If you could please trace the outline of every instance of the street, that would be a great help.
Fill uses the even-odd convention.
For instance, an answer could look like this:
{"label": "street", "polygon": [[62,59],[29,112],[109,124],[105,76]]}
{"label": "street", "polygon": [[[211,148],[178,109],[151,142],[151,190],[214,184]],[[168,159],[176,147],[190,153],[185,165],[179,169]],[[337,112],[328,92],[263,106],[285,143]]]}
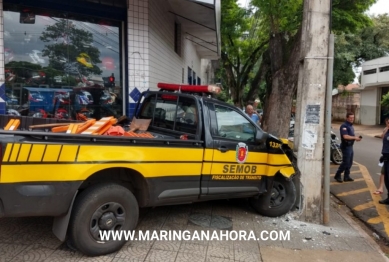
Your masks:
{"label": "street", "polygon": [[[379,204],[378,201],[387,197],[387,192],[385,188],[383,195],[374,195],[373,192],[378,188],[380,175],[379,174],[381,169],[378,165],[378,160],[381,154],[382,143],[380,139],[370,136],[363,136],[362,141],[354,143],[354,163],[351,170],[351,177],[356,181],[352,182],[337,183],[333,178],[338,166],[331,163],[331,192],[353,211],[354,214],[363,221],[370,225],[379,235],[387,239],[389,235],[389,223],[387,206]],[[332,129],[336,134],[340,138],[338,129]],[[357,131],[355,135],[359,135]]]}
{"label": "street", "polygon": [[381,168],[378,164],[379,157],[381,156],[382,142],[380,139],[368,136],[364,136],[361,142],[355,142],[354,149],[354,161],[366,166],[372,176],[373,179],[377,186],[379,182],[379,176],[375,174],[380,172]]}

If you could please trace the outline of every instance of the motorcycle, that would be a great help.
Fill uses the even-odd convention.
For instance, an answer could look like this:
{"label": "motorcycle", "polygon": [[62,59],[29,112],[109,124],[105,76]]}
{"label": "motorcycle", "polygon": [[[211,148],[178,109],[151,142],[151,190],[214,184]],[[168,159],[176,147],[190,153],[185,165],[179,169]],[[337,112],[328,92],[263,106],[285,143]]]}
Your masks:
{"label": "motorcycle", "polygon": [[340,148],[340,144],[336,141],[339,140],[335,133],[331,130],[331,136],[330,143],[331,141],[330,152],[330,160],[335,164],[339,165],[342,163],[343,155],[342,157],[342,152]]}
{"label": "motorcycle", "polygon": [[[339,139],[333,131],[331,129],[331,135],[330,144],[331,142],[330,149],[330,159],[334,164],[339,165],[342,163],[343,155],[342,157],[342,152],[340,148],[340,144],[336,141],[339,140]],[[292,126],[291,124],[289,132],[289,139],[293,139],[294,133],[294,125]]]}

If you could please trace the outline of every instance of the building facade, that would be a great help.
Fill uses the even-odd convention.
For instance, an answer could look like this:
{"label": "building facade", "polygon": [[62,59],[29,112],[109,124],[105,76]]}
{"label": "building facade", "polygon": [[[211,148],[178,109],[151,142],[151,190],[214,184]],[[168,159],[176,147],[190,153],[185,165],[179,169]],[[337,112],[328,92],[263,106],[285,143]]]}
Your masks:
{"label": "building facade", "polygon": [[337,89],[333,89],[332,96],[332,120],[339,121],[344,121],[348,112],[351,112],[355,114],[355,118],[354,123],[359,124],[361,123],[360,114],[361,92],[359,84],[350,84],[346,86],[339,85]]}
{"label": "building facade", "polygon": [[36,0],[0,0],[0,18],[2,22],[0,26],[0,101],[0,114],[18,114],[39,117],[48,117],[73,119],[98,118],[110,115],[118,116],[125,115],[131,118],[142,91],[156,90],[158,82],[193,84],[207,84],[214,83],[214,61],[220,57],[220,0]]}
{"label": "building facade", "polygon": [[385,117],[389,116],[389,108],[381,106],[380,101],[382,100],[382,96],[389,92],[389,56],[384,57],[368,61],[362,64],[361,83],[361,106],[360,110],[361,124],[368,125],[384,124]]}

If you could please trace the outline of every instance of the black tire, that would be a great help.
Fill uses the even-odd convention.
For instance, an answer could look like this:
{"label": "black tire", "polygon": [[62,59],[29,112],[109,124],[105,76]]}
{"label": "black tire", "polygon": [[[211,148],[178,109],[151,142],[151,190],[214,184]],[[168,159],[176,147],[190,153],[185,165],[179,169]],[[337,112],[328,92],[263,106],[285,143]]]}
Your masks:
{"label": "black tire", "polygon": [[285,179],[285,178],[278,174],[273,181],[273,186],[271,192],[263,195],[258,198],[251,198],[250,202],[253,208],[260,214],[264,216],[273,217],[278,217],[283,215],[289,212],[292,208],[295,202],[296,198],[296,189],[294,183]]}
{"label": "black tire", "polygon": [[340,150],[336,150],[332,149],[331,151],[331,155],[330,158],[333,163],[337,165],[340,165],[342,162],[342,154]]}
{"label": "black tire", "polygon": [[117,184],[112,183],[108,184],[98,184],[84,190],[77,198],[72,211],[69,228],[69,242],[79,251],[88,256],[96,256],[108,254],[120,250],[127,240],[124,239],[120,240],[114,240],[102,241],[98,235],[99,230],[134,230],[137,224],[139,215],[139,207],[136,199],[129,189]]}

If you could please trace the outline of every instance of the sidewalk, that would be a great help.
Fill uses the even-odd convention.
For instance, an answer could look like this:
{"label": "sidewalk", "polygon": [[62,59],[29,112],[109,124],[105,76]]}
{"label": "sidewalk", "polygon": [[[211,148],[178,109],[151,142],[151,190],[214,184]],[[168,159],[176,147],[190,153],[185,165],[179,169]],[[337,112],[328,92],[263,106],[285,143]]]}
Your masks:
{"label": "sidewalk", "polygon": [[[192,240],[160,241],[156,240],[128,242],[120,251],[112,254],[95,258],[86,257],[79,253],[71,250],[55,238],[51,232],[51,219],[34,218],[0,219],[0,261],[76,261],[80,262],[89,261],[109,261],[113,262],[136,261],[157,261],[166,262],[207,261],[224,262],[247,261],[281,262],[342,261],[359,262],[374,261],[383,262],[388,260],[373,239],[364,232],[349,216],[345,206],[339,206],[335,201],[331,202],[329,226],[308,223],[294,219],[297,214],[292,212],[283,217],[275,218],[264,217],[260,216],[252,210],[244,199],[234,199],[230,200],[214,201],[192,204],[141,209],[141,216],[137,230],[147,231],[172,230],[189,230],[193,235],[193,231],[219,231],[220,225],[231,224],[233,231],[253,231],[256,237],[260,237],[262,232],[290,232],[290,239],[283,240],[275,239],[263,239],[243,241],[235,240]],[[193,217],[200,218],[196,223]]]}
{"label": "sidewalk", "polygon": [[389,261],[376,242],[361,228],[352,219],[347,213],[347,207],[337,204],[332,198],[330,210],[330,221],[329,226],[318,225],[294,220],[289,221],[283,220],[277,222],[283,230],[290,230],[292,227],[291,234],[293,237],[290,242],[283,242],[283,247],[270,247],[268,246],[260,248],[261,252],[262,261],[278,261],[282,262],[286,259],[289,261],[303,262],[307,261],[348,261],[352,262],[375,261]]}
{"label": "sidewalk", "polygon": [[[374,137],[378,137],[379,139],[381,135],[383,130],[386,127],[383,125],[362,125],[354,124],[353,126],[356,134],[364,135]],[[333,122],[331,125],[333,130],[339,130],[340,126],[343,122]]]}

